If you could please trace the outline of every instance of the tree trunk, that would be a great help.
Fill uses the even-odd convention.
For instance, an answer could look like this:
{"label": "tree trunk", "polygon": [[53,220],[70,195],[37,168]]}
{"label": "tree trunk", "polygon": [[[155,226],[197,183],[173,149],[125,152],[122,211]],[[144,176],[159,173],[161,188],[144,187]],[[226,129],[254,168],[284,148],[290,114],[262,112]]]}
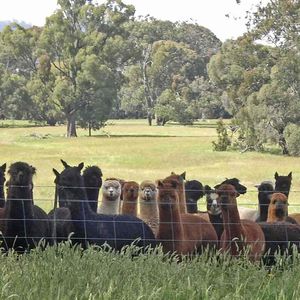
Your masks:
{"label": "tree trunk", "polygon": [[76,126],[75,117],[75,113],[72,113],[67,116],[67,137],[77,137]]}
{"label": "tree trunk", "polygon": [[92,127],[91,129],[91,123],[88,124],[89,137],[91,137],[92,136],[91,131]]}
{"label": "tree trunk", "polygon": [[152,114],[150,110],[149,110],[147,114],[148,124],[150,126],[152,126]]}
{"label": "tree trunk", "polygon": [[282,154],[285,155],[289,155],[289,151],[288,149],[286,140],[283,135],[280,135],[279,140],[279,145],[282,149]]}

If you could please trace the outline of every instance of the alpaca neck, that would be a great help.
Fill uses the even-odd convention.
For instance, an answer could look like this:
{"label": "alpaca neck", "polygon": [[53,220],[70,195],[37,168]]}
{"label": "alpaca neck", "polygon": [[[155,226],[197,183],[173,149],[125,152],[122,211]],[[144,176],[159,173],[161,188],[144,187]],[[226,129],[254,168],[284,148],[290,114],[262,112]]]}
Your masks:
{"label": "alpaca neck", "polygon": [[193,199],[191,199],[187,201],[186,202],[187,213],[197,213],[198,211],[198,209],[197,202],[194,202]]}
{"label": "alpaca neck", "polygon": [[88,201],[90,206],[92,210],[92,211],[97,212],[98,204],[99,188],[95,187],[91,188],[87,188],[86,191]]}
{"label": "alpaca neck", "polygon": [[5,201],[4,188],[2,184],[0,187],[0,208],[4,207],[5,205]]}
{"label": "alpaca neck", "polygon": [[8,213],[11,218],[20,219],[28,219],[33,218],[33,204],[32,193],[31,189],[30,189],[26,187],[20,187],[14,186],[8,188],[7,201],[7,209]]}
{"label": "alpaca neck", "polygon": [[218,214],[213,214],[209,213],[209,219],[211,223],[215,229],[216,232],[219,239],[220,239],[221,235],[223,232],[223,221],[222,214],[221,212]]}
{"label": "alpaca neck", "polygon": [[[267,220],[268,216],[268,211],[269,203],[266,203],[268,202],[264,200],[266,199],[262,199],[263,196],[260,196],[259,194],[259,214],[260,220],[261,222],[265,222]],[[264,198],[265,197],[267,196],[264,196]]]}
{"label": "alpaca neck", "polygon": [[119,214],[120,210],[120,197],[114,200],[110,200],[106,199],[103,195],[103,198],[101,204],[99,208],[99,213],[104,214],[114,215],[115,214]]}
{"label": "alpaca neck", "polygon": [[179,205],[180,213],[184,214],[187,213],[186,199],[185,194],[184,184],[182,183],[179,187],[178,193],[179,197]]}
{"label": "alpaca neck", "polygon": [[124,198],[123,201],[122,210],[122,214],[133,215],[133,216],[137,216],[137,199],[133,197],[127,197],[129,198]]}
{"label": "alpaca neck", "polygon": [[141,202],[140,200],[140,215],[143,219],[144,215],[146,218],[157,219],[158,217],[158,206],[156,201],[154,202],[147,202],[142,200]]}
{"label": "alpaca neck", "polygon": [[183,228],[181,220],[181,214],[180,209],[178,205],[170,204],[159,204],[159,234],[160,238],[169,240],[174,241],[180,240],[182,239],[183,233]]}
{"label": "alpaca neck", "polygon": [[238,238],[240,239],[242,235],[242,229],[241,222],[237,206],[235,205],[227,205],[227,207],[226,208],[222,207],[222,213],[223,221],[224,231],[226,234],[226,242],[231,242],[233,239]]}

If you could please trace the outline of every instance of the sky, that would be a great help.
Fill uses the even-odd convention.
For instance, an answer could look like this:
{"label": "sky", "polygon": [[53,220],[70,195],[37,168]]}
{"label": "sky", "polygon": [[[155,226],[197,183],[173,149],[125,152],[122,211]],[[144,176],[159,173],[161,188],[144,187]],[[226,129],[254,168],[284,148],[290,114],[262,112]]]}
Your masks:
{"label": "sky", "polygon": [[[260,2],[266,3],[270,0],[239,0],[241,4],[237,4],[236,0],[123,0],[124,3],[134,5],[136,9],[136,16],[148,14],[158,19],[174,21],[191,21],[196,22],[200,25],[208,28],[222,41],[231,38],[236,38],[246,32],[245,17],[247,10],[253,11]],[[57,7],[57,0],[0,0],[0,21],[13,20],[24,21],[32,25],[43,26],[45,22],[45,18],[53,13]],[[105,0],[97,0],[100,5]]]}

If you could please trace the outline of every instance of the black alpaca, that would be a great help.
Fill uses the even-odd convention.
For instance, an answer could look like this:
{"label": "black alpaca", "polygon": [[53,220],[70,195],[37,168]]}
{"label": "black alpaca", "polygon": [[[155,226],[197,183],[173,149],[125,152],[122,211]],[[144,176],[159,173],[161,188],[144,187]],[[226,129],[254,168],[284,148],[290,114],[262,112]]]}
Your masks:
{"label": "black alpaca", "polygon": [[82,163],[75,167],[67,167],[61,174],[53,168],[58,183],[59,197],[68,203],[74,227],[74,235],[72,239],[73,243],[80,243],[84,249],[90,244],[101,246],[105,244],[116,250],[121,250],[123,246],[135,243],[138,247],[155,246],[156,244],[154,234],[148,225],[141,220],[133,216],[123,215],[106,215],[98,214],[92,211],[88,202],[84,185],[83,178],[80,173],[84,163]]}
{"label": "black alpaca", "polygon": [[225,184],[229,184],[235,187],[235,189],[238,194],[237,196],[241,195],[239,194],[244,194],[248,191],[247,190],[246,186],[244,186],[240,184],[240,180],[236,178],[226,178],[226,180],[219,184],[214,187],[217,190],[221,185]]}
{"label": "black alpaca", "polygon": [[5,206],[5,202],[4,187],[5,179],[6,181],[5,175],[6,167],[6,163],[5,163],[1,166],[0,167],[0,208],[3,208]]}
{"label": "black alpaca", "polygon": [[87,166],[83,172],[83,176],[84,184],[86,191],[88,201],[91,208],[95,213],[97,213],[98,205],[98,201],[99,191],[102,185],[102,172],[100,168],[96,166]]}
{"label": "black alpaca", "polygon": [[10,166],[8,173],[10,176],[7,186],[7,200],[4,215],[4,226],[3,231],[4,245],[3,245],[6,250],[14,248],[17,252],[22,253],[37,246],[40,241],[44,240],[48,241],[51,234],[50,231],[49,221],[46,213],[37,206],[33,205],[33,184],[32,179],[36,169],[24,162],[16,162]]}
{"label": "black alpaca", "polygon": [[292,181],[292,172],[291,172],[287,175],[278,175],[278,174],[276,171],[274,176],[275,180],[275,191],[278,192],[285,194],[288,198],[290,190]]}
{"label": "black alpaca", "polygon": [[267,221],[268,213],[268,208],[270,203],[270,199],[272,195],[274,192],[274,188],[272,183],[267,181],[263,181],[260,185],[256,186],[258,188],[258,192],[259,212],[259,216],[256,220],[256,222],[265,222]]}
{"label": "black alpaca", "polygon": [[198,208],[197,201],[204,196],[203,187],[202,183],[196,180],[185,181],[185,192],[187,211],[189,213],[196,213],[198,212]]}

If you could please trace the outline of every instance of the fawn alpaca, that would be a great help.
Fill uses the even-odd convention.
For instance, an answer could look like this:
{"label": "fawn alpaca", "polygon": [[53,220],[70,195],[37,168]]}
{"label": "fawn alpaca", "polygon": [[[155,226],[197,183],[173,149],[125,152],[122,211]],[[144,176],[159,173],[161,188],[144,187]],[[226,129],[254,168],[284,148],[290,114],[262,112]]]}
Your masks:
{"label": "fawn alpaca", "polygon": [[166,179],[158,181],[158,195],[159,217],[159,225],[157,239],[161,242],[164,253],[175,252],[182,255],[201,253],[206,246],[217,247],[217,235],[211,223],[207,221],[195,214],[185,214],[181,213],[180,208],[179,195],[182,191],[180,179],[178,180],[171,179],[168,176]]}
{"label": "fawn alpaca", "polygon": [[139,199],[139,218],[140,218],[149,225],[153,232],[156,237],[157,234],[158,227],[159,221],[158,211],[157,198],[157,189],[155,183],[151,181],[147,180],[145,180],[140,184]]}
{"label": "fawn alpaca", "polygon": [[129,181],[124,183],[122,190],[123,198],[122,210],[122,214],[126,215],[130,215],[137,216],[137,202],[139,191],[139,184],[133,181]]}
{"label": "fawn alpaca", "polygon": [[260,260],[265,248],[265,238],[262,230],[258,224],[249,220],[241,220],[238,211],[236,199],[237,193],[234,187],[228,184],[223,184],[217,189],[218,199],[221,206],[223,219],[224,231],[221,237],[220,246],[222,252],[228,252],[233,256],[238,256],[245,251],[248,246],[247,253],[250,260],[255,261]]}

